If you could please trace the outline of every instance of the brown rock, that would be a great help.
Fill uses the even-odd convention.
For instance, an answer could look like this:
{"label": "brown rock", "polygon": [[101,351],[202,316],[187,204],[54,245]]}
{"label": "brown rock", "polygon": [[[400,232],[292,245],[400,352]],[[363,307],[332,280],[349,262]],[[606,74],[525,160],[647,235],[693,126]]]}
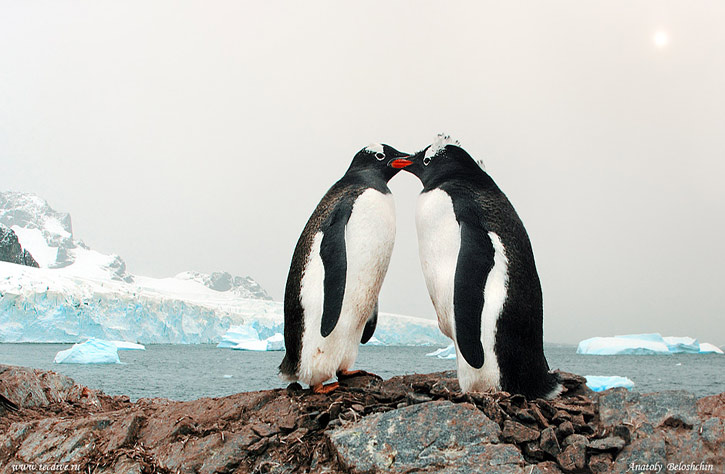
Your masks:
{"label": "brown rock", "polygon": [[523,448],[523,452],[526,456],[528,461],[528,459],[538,461],[542,461],[546,459],[546,454],[545,452],[536,441],[532,441],[524,443]]}
{"label": "brown rock", "polygon": [[589,443],[588,439],[584,436],[579,434],[573,434],[564,439],[562,444],[565,448],[571,445],[575,445],[587,447]]}
{"label": "brown rock", "polygon": [[528,427],[522,424],[512,420],[506,420],[504,423],[503,433],[502,434],[504,439],[520,444],[528,441],[532,441],[538,439],[540,435],[539,431]]}
{"label": "brown rock", "polygon": [[539,441],[541,449],[550,455],[550,456],[555,457],[560,454],[561,450],[557,437],[553,428],[551,427],[542,430]]}
{"label": "brown rock", "polygon": [[594,450],[599,451],[620,451],[626,444],[624,440],[618,437],[614,436],[610,436],[605,438],[593,440],[589,442],[589,447]]}
{"label": "brown rock", "polygon": [[612,456],[607,453],[591,454],[588,465],[590,470],[594,473],[604,473],[610,470],[612,465]]}
{"label": "brown rock", "polygon": [[[576,444],[569,444],[564,451],[557,456],[557,461],[564,470],[571,472],[583,469],[586,464],[586,448],[584,445]],[[570,436],[576,436],[575,434]]]}
{"label": "brown rock", "polygon": [[704,397],[697,401],[697,410],[701,419],[706,419],[714,417],[725,419],[725,392],[716,395]]}
{"label": "brown rock", "polygon": [[533,465],[530,470],[531,471],[526,471],[526,474],[561,474],[562,472],[554,461],[546,461]]}
{"label": "brown rock", "polygon": [[570,421],[564,421],[559,425],[557,429],[557,433],[558,437],[562,440],[569,436],[569,435],[574,434],[574,427]]}

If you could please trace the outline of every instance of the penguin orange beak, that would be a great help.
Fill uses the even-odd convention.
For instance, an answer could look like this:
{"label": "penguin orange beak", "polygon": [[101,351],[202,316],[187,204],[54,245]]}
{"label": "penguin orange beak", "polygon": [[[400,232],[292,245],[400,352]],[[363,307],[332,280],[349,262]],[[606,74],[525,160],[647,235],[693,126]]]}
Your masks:
{"label": "penguin orange beak", "polygon": [[397,169],[401,169],[412,164],[413,164],[413,162],[409,160],[405,159],[394,159],[390,164],[391,167]]}

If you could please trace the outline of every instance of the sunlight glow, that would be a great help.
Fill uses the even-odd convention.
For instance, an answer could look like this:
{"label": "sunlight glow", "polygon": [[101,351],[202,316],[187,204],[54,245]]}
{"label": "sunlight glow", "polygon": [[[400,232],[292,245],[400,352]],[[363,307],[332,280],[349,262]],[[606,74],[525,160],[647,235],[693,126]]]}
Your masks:
{"label": "sunlight glow", "polygon": [[667,33],[663,30],[658,30],[653,37],[653,41],[656,47],[661,48],[666,47],[669,43],[669,37]]}

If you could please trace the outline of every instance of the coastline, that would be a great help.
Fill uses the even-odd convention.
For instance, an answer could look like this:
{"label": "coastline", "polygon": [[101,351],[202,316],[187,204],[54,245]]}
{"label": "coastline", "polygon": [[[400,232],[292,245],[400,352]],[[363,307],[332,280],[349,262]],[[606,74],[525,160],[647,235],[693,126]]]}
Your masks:
{"label": "coastline", "polygon": [[0,471],[13,472],[36,469],[118,473],[165,472],[467,472],[548,473],[571,472],[649,472],[646,467],[671,464],[675,472],[711,465],[714,473],[725,465],[725,393],[699,398],[685,391],[667,391],[644,394],[615,388],[596,395],[585,387],[583,377],[561,372],[567,391],[553,401],[528,400],[505,393],[461,394],[454,372],[399,376],[384,381],[371,375],[346,379],[332,395],[317,395],[297,387],[241,393],[224,397],[180,402],[159,398],[141,399],[133,403],[125,396],[112,396],[82,386],[67,377],[53,372],[0,365],[0,394],[18,407],[0,403]]}

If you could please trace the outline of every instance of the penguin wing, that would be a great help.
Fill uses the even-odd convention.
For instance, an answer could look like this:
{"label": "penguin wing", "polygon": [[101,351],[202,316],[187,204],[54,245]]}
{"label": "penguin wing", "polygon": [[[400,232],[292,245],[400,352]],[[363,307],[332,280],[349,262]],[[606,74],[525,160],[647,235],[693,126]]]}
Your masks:
{"label": "penguin wing", "polygon": [[488,234],[479,219],[471,218],[460,219],[459,215],[460,232],[460,248],[457,261],[454,283],[454,315],[456,339],[461,353],[468,364],[475,368],[482,368],[484,361],[484,354],[481,339],[482,312],[484,305],[484,291],[488,275],[494,264],[494,247]]}
{"label": "penguin wing", "polygon": [[364,344],[368,342],[373,335],[376,328],[377,323],[378,311],[378,301],[376,301],[375,305],[371,314],[365,325],[361,339],[361,343]]}
{"label": "penguin wing", "polygon": [[321,228],[323,236],[320,248],[320,255],[324,269],[324,279],[323,286],[324,296],[320,330],[323,337],[327,337],[334,329],[340,316],[345,291],[347,267],[347,262],[345,236],[345,228],[352,212],[353,200],[342,199],[335,207],[323,224]]}

